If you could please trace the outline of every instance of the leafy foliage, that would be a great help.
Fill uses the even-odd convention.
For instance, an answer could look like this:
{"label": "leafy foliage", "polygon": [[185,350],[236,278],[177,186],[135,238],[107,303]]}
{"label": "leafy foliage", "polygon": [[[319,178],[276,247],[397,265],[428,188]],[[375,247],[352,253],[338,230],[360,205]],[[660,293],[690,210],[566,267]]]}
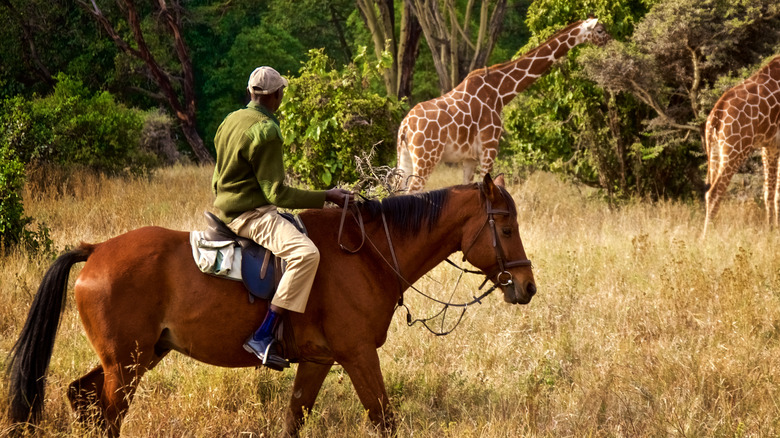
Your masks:
{"label": "leafy foliage", "polygon": [[769,0],[744,0],[729,2],[714,0],[665,0],[657,2],[636,26],[636,30],[626,42],[616,41],[600,51],[590,50],[583,54],[584,73],[612,95],[622,95],[619,99],[637,102],[633,110],[626,112],[620,123],[624,128],[632,118],[645,121],[633,131],[632,158],[638,165],[632,175],[639,187],[656,187],[653,193],[676,196],[697,195],[704,189],[700,168],[705,165],[702,142],[702,126],[711,107],[724,90],[718,83],[721,77],[734,70],[755,63],[772,51],[780,39],[780,33],[776,29],[780,13],[777,3]]}
{"label": "leafy foliage", "polygon": [[112,96],[106,92],[91,95],[81,82],[59,73],[54,93],[44,98],[33,97],[29,100],[19,96],[3,101],[0,107],[0,205],[0,246],[6,249],[15,244],[22,243],[31,251],[50,250],[51,244],[46,226],[39,226],[39,231],[31,231],[28,227],[33,220],[25,216],[21,194],[26,179],[25,170],[28,164],[55,164],[65,168],[77,165],[111,173],[125,172],[143,173],[159,163],[156,156],[138,148],[145,115],[141,111],[127,108],[115,102]]}
{"label": "leafy foliage", "polygon": [[14,119],[2,117],[0,125],[0,254],[6,254],[11,247],[21,244],[27,249],[29,254],[40,252],[52,253],[53,242],[49,237],[49,229],[40,224],[37,231],[30,230],[29,226],[34,220],[24,214],[23,200],[21,195],[25,181],[25,167],[16,151],[11,146],[11,137],[4,135],[9,129],[13,129]]}
{"label": "leafy foliage", "polygon": [[504,154],[516,153],[505,160],[557,171],[604,190],[611,196],[686,197],[699,196],[704,187],[701,168],[704,162],[699,129],[709,109],[719,95],[709,92],[719,78],[730,71],[757,61],[780,40],[773,24],[777,22],[777,3],[767,0],[742,0],[734,2],[715,0],[651,0],[640,2],[600,2],[544,0],[532,3],[527,21],[534,34],[529,46],[534,47],[543,38],[566,23],[582,18],[590,9],[606,26],[615,39],[605,47],[582,46],[574,49],[545,76],[525,92],[504,114],[508,134]]}
{"label": "leafy foliage", "polygon": [[[546,169],[568,175],[588,184],[605,189],[608,193],[625,192],[630,181],[626,181],[626,170],[630,165],[615,155],[615,151],[628,148],[610,128],[615,122],[615,114],[609,114],[609,96],[580,74],[581,66],[577,61],[588,45],[575,47],[548,72],[522,93],[504,111],[504,122],[507,133],[503,142],[500,159],[511,168],[526,167]],[[644,6],[602,1],[598,2],[544,0],[534,2],[528,10],[527,24],[533,35],[529,43],[518,51],[518,56],[536,47],[554,33],[570,23],[585,18],[591,12],[604,23],[614,38],[622,37],[631,31],[633,24],[644,11]],[[622,99],[612,103],[618,106],[632,103]]]}
{"label": "leafy foliage", "polygon": [[50,96],[28,100],[18,97],[6,100],[2,112],[4,120],[1,140],[23,163],[38,162],[58,164],[63,166],[80,165],[111,173],[129,170],[136,173],[145,171],[158,163],[154,154],[141,151],[138,146],[145,115],[141,111],[127,108],[115,101],[111,94],[104,92],[91,95],[81,82],[60,73],[55,90]]}
{"label": "leafy foliage", "polygon": [[0,249],[4,249],[18,242],[21,238],[26,225],[30,222],[30,218],[24,216],[24,211],[21,193],[24,183],[24,166],[6,142],[0,146]]}
{"label": "leafy foliage", "polygon": [[[403,113],[402,104],[390,97],[384,97],[376,91],[382,89],[379,83],[382,64],[372,64],[367,61],[365,47],[359,51],[353,62],[340,71],[333,68],[329,57],[321,50],[313,50],[308,53],[310,57],[301,70],[300,77],[290,79],[290,84],[280,110],[282,132],[289,150],[285,157],[286,165],[299,180],[315,188],[325,188],[338,181],[353,182],[358,178],[355,166],[355,158],[370,154],[373,147],[377,146],[376,164],[388,164],[394,155],[394,136]],[[386,57],[381,62],[385,63],[389,61]]]}

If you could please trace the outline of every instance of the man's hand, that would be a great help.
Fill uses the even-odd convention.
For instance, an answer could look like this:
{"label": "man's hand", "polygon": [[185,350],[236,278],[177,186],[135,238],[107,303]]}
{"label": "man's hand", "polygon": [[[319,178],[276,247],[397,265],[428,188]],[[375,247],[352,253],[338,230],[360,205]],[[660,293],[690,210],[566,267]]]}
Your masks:
{"label": "man's hand", "polygon": [[332,202],[342,207],[343,207],[346,201],[350,203],[354,202],[355,195],[354,192],[347,190],[338,188],[334,188],[325,191],[325,201]]}

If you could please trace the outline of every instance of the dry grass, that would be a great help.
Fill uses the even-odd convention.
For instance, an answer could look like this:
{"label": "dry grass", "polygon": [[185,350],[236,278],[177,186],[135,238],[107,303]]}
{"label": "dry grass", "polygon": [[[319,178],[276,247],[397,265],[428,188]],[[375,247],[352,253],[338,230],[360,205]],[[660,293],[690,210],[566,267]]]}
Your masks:
{"label": "dry grass", "polygon": [[[399,311],[391,326],[388,342],[380,351],[386,383],[400,423],[398,436],[437,437],[591,436],[777,436],[780,432],[780,388],[776,382],[780,367],[780,232],[764,227],[762,209],[748,196],[727,201],[707,241],[698,240],[703,218],[703,206],[669,202],[628,204],[613,210],[583,189],[566,184],[547,174],[538,173],[510,189],[518,204],[523,241],[534,264],[539,293],[528,306],[509,306],[494,296],[467,312],[460,327],[451,335],[437,338],[418,326],[406,327],[404,314]],[[200,364],[174,353],[144,378],[122,432],[131,437],[269,436],[279,433],[294,371],[280,373],[251,369],[223,369]],[[99,241],[134,228],[151,224],[186,230],[202,228],[201,212],[211,205],[210,168],[174,167],[147,181],[120,181],[83,175],[71,188],[71,196],[59,197],[47,192],[26,195],[27,213],[45,222],[60,250],[81,240]],[[67,308],[51,364],[42,436],[80,437],[87,433],[73,424],[65,393],[65,386],[95,365],[95,357],[82,332],[74,307]],[[302,436],[311,437],[342,436],[355,437],[373,434],[346,374],[337,366],[328,377]],[[49,261],[14,254],[0,260],[0,355],[6,355],[18,334],[34,291]],[[454,270],[442,265],[417,284],[421,290],[446,298],[457,279]],[[460,182],[460,170],[444,169],[433,176],[429,189]],[[410,294],[408,300],[416,316],[434,313],[436,307]],[[464,277],[455,299],[465,301],[481,280]],[[0,437],[9,424],[1,417]]]}

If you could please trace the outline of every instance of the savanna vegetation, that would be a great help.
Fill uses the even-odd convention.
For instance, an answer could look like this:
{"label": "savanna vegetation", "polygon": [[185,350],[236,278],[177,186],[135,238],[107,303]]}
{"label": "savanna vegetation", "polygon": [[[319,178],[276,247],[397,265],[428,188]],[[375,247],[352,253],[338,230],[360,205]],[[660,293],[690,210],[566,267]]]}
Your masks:
{"label": "savanna vegetation", "polygon": [[[0,183],[0,359],[9,353],[43,273],[56,254],[83,241],[100,241],[141,226],[155,225],[184,230],[203,228],[202,211],[211,208],[210,179],[214,133],[225,114],[246,104],[246,76],[258,65],[272,65],[291,79],[279,114],[286,142],[290,184],[309,187],[352,186],[360,177],[359,165],[394,166],[396,128],[410,106],[446,92],[473,68],[505,61],[528,51],[567,24],[594,13],[615,39],[605,47],[578,46],[504,110],[505,129],[496,169],[506,174],[519,209],[524,242],[534,265],[540,294],[526,307],[509,307],[493,296],[468,312],[455,334],[436,338],[418,326],[408,328],[400,311],[380,353],[393,405],[399,415],[399,436],[771,436],[780,434],[777,385],[780,290],[779,232],[764,226],[759,159],[750,160],[732,184],[731,194],[707,240],[699,241],[706,164],[701,129],[711,107],[722,93],[780,52],[780,3],[774,0],[275,0],[76,0],[0,0]],[[294,372],[216,369],[172,354],[143,381],[123,430],[129,436],[266,436],[279,432]],[[50,372],[42,436],[82,436],[89,433],[75,425],[64,394],[67,384],[96,364],[73,307],[67,308]],[[326,382],[303,436],[362,436],[373,432],[344,372],[336,366]],[[444,264],[416,286],[446,299],[459,276]],[[456,170],[444,168],[435,173],[430,188],[461,182]],[[481,279],[463,278],[454,297],[467,301]],[[430,302],[408,297],[415,312],[424,315],[438,311]],[[0,437],[9,430],[0,396]]]}
{"label": "savanna vegetation", "polygon": [[[763,226],[763,212],[746,188],[734,192],[707,241],[698,240],[704,213],[697,204],[669,201],[628,203],[611,209],[592,188],[567,183],[549,173],[538,172],[509,188],[518,205],[520,229],[529,257],[533,260],[539,292],[527,306],[509,306],[496,294],[466,312],[463,321],[450,336],[436,337],[420,326],[406,327],[405,311],[396,312],[386,344],[379,351],[392,404],[399,417],[399,436],[441,437],[592,436],[773,436],[780,433],[777,376],[780,371],[780,260],[775,256],[780,237]],[[226,369],[203,365],[174,352],[143,379],[122,431],[128,436],[275,436],[280,430],[295,370],[280,373],[256,369]],[[80,173],[70,181],[74,195],[62,197],[55,188],[24,196],[31,215],[45,218],[55,242],[99,241],[144,225],[158,225],[178,229],[201,229],[201,212],[211,205],[211,194],[202,181],[210,176],[208,167],[173,166],[148,179],[121,180]],[[83,334],[71,293],[52,359],[41,436],[80,437],[88,433],[74,423],[65,393],[68,384],[96,365],[96,358]],[[16,250],[2,259],[0,277],[0,353],[9,351],[24,320],[30,299],[51,259]],[[372,428],[346,374],[337,365],[329,375],[302,436],[373,436]],[[458,273],[444,263],[415,285],[423,292],[454,301],[470,300],[482,278],[464,277],[451,297]],[[416,318],[433,315],[440,307],[410,292],[405,297]],[[460,182],[460,171],[444,168],[432,178],[432,188]],[[457,315],[450,313],[443,326],[450,329]],[[0,436],[10,426],[0,419]],[[0,413],[7,402],[0,398]],[[0,394],[8,389],[3,380]]]}

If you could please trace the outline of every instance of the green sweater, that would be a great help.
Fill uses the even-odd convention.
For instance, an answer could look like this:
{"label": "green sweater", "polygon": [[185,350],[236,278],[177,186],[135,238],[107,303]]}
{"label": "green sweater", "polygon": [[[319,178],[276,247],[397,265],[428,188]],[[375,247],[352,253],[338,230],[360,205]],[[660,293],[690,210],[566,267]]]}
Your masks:
{"label": "green sweater", "polygon": [[219,127],[215,137],[216,164],[212,180],[212,188],[216,196],[214,204],[221,219],[228,223],[243,213],[252,209],[271,204],[284,208],[300,209],[305,208],[322,208],[325,201],[325,192],[298,189],[284,185],[285,173],[283,162],[283,143],[278,122],[269,110],[251,101],[247,107],[229,114]]}

